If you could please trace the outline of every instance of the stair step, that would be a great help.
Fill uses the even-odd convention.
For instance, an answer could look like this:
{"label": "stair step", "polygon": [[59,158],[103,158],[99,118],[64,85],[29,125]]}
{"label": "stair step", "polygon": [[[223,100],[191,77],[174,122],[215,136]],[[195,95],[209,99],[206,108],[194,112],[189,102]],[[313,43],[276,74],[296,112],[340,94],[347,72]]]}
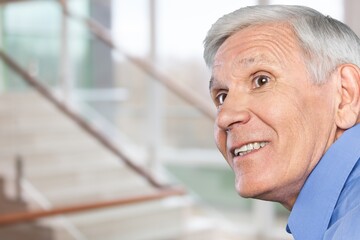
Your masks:
{"label": "stair step", "polygon": [[34,142],[26,140],[21,139],[16,141],[11,138],[7,140],[2,140],[0,143],[0,154],[9,155],[13,154],[16,155],[22,155],[47,153],[60,154],[64,151],[72,152],[87,151],[96,151],[99,147],[99,143],[94,139],[87,138],[85,139],[80,138],[74,139],[68,139],[68,141],[61,139],[52,139],[52,141],[45,142],[41,141],[34,141]]}
{"label": "stair step", "polygon": [[24,170],[25,175],[41,177],[46,178],[50,178],[64,175],[62,173],[77,175],[80,172],[95,172],[114,171],[115,169],[119,169],[124,167],[124,163],[120,162],[120,160],[117,162],[110,162],[102,161],[98,158],[96,162],[95,159],[90,159],[90,161],[68,162],[59,162],[55,164],[51,162],[45,165],[40,166],[36,166],[32,163],[24,165]]}
{"label": "stair step", "polygon": [[40,176],[29,176],[28,178],[34,187],[53,203],[59,202],[79,200],[78,201],[93,199],[94,196],[101,197],[102,194],[103,197],[114,196],[125,196],[130,193],[135,193],[139,191],[143,192],[147,189],[152,189],[144,178],[135,174],[132,170],[124,168],[112,169],[107,169],[103,171],[98,171],[94,170],[85,172],[84,171],[68,173],[53,173],[51,177],[44,175]]}
{"label": "stair step", "polygon": [[134,181],[123,182],[116,183],[106,184],[93,185],[86,188],[78,188],[75,186],[71,188],[67,189],[61,189],[56,191],[50,192],[43,191],[43,194],[53,206],[58,207],[62,207],[68,205],[80,205],[88,203],[92,203],[102,201],[107,201],[130,197],[139,195],[139,193],[144,194],[150,194],[155,191],[141,181],[136,182]]}
{"label": "stair step", "polygon": [[39,101],[39,103],[47,103],[47,101],[43,99],[43,97],[37,92],[33,90],[26,90],[24,91],[10,91],[2,92],[0,96],[0,101],[13,102],[29,102],[30,99],[34,101]]}
{"label": "stair step", "polygon": [[44,173],[36,175],[28,176],[29,180],[35,185],[40,186],[44,186],[57,187],[58,188],[62,186],[66,187],[70,187],[76,184],[80,184],[85,186],[93,182],[94,183],[107,182],[111,183],[112,181],[124,179],[125,180],[132,177],[138,177],[135,173],[126,167],[116,168],[103,167],[102,169],[91,169],[86,171],[85,169],[78,169],[78,171],[68,171],[64,172],[56,171],[48,173]]}
{"label": "stair step", "polygon": [[[45,121],[47,122],[51,122],[52,125],[50,125],[47,127],[42,124],[36,123],[40,126],[26,126],[19,124],[13,124],[17,120],[12,121],[13,123],[1,128],[0,137],[5,139],[7,136],[11,136],[15,138],[34,136],[43,136],[45,137],[50,135],[55,136],[64,136],[74,134],[80,134],[88,136],[88,133],[87,133],[81,129],[77,125],[69,123],[67,124],[63,124],[63,121],[58,121],[58,119],[53,121]],[[24,124],[29,124],[29,121],[24,121]],[[55,121],[57,121],[61,124],[54,124]]]}
{"label": "stair step", "polygon": [[153,239],[161,240],[170,239],[178,239],[178,238],[184,230],[184,225],[183,221],[185,213],[185,205],[181,198],[171,198],[158,201],[154,201],[138,204],[129,205],[124,207],[104,209],[100,211],[95,211],[69,216],[68,219],[90,240],[98,240],[102,239],[113,240],[121,239],[132,240],[139,240],[144,239],[148,240]]}
{"label": "stair step", "polygon": [[[50,153],[21,155],[22,162],[24,172],[29,175],[38,174],[38,172],[45,172],[62,171],[73,170],[77,171],[82,168],[86,169],[88,168],[115,167],[124,166],[124,163],[118,157],[111,153],[105,151],[95,151],[94,153],[90,151],[74,152],[75,153],[62,152],[58,154]],[[14,154],[0,154],[0,173],[6,173],[10,176],[14,176],[15,171],[16,157]]]}
{"label": "stair step", "polygon": [[77,129],[80,127],[75,123],[67,119],[65,120],[54,114],[42,117],[36,116],[35,118],[33,115],[29,116],[17,117],[10,116],[4,117],[0,116],[0,124],[2,131],[14,132],[18,131],[19,132],[34,132],[32,133],[40,132],[55,131],[58,129],[62,129],[66,130],[71,129]]}
{"label": "stair step", "polygon": [[94,143],[94,140],[90,139],[80,132],[73,132],[66,135],[66,133],[54,135],[55,134],[27,134],[23,133],[15,134],[1,134],[0,142],[0,146],[5,147],[11,147],[15,145],[22,149],[23,145],[27,146],[31,145],[35,146],[39,146],[50,145],[51,142],[54,142],[54,144],[60,144],[61,142],[65,142]]}
{"label": "stair step", "polygon": [[[86,132],[49,102],[34,92],[26,93],[6,93],[0,95],[0,176],[6,176],[6,180],[11,182],[12,191],[15,192],[15,180],[16,174],[15,159],[17,155],[21,155],[23,166],[24,182],[33,187],[33,194],[36,192],[54,207],[60,207],[104,201],[152,193],[159,191],[148,183],[146,179],[136,173],[119,160],[117,156]],[[174,201],[166,199],[118,207],[113,207],[62,216],[68,222],[89,240],[116,240],[120,239],[133,240],[160,240],[177,239],[183,230],[183,222],[184,202],[180,200]],[[55,240],[72,239],[60,226],[56,231]],[[35,203],[30,190],[24,194],[29,206],[38,206],[39,202]],[[57,222],[48,219],[44,219],[38,222]]]}
{"label": "stair step", "polygon": [[[53,234],[52,229],[46,227],[35,223],[24,223],[20,224],[16,224],[7,226],[2,226],[0,229],[0,239],[9,240],[19,240],[23,239],[30,240],[38,240],[53,239]],[[63,240],[70,240],[70,238],[63,238]],[[62,235],[65,236],[65,234]]]}

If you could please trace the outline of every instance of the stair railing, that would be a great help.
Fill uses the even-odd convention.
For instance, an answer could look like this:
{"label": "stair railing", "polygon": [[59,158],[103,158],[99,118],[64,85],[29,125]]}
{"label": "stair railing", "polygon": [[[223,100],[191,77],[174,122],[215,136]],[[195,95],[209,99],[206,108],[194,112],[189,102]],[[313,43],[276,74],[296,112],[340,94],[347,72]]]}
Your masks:
{"label": "stair railing", "polygon": [[214,109],[208,101],[206,101],[191,89],[183,85],[159,71],[155,65],[148,61],[132,56],[124,51],[118,46],[117,46],[108,30],[102,25],[93,19],[92,18],[80,16],[73,13],[67,8],[66,0],[59,0],[61,6],[63,10],[63,14],[65,14],[68,18],[82,22],[95,36],[113,50],[118,52],[128,60],[144,72],[160,83],[183,100],[191,105],[211,120],[215,120],[215,113]]}
{"label": "stair railing", "polygon": [[180,188],[174,188],[170,189],[166,189],[152,194],[148,194],[136,196],[127,197],[119,199],[108,201],[104,201],[93,203],[84,204],[57,208],[47,210],[43,210],[27,212],[23,212],[7,214],[0,215],[0,226],[8,225],[23,222],[31,221],[47,217],[54,217],[65,214],[76,213],[93,210],[106,208],[126,205],[162,199],[173,196],[177,196],[184,195],[185,191]]}
{"label": "stair railing", "polygon": [[44,97],[58,108],[62,112],[79,125],[79,126],[96,139],[104,146],[121,159],[128,167],[148,181],[150,185],[160,190],[161,191],[151,194],[118,199],[110,201],[103,201],[95,203],[64,207],[47,210],[8,214],[0,216],[0,225],[4,225],[33,220],[40,218],[60,215],[68,213],[72,213],[114,206],[130,204],[164,198],[171,196],[181,195],[185,194],[185,190],[181,188],[176,188],[160,183],[144,169],[133,162],[106,136],[101,132],[97,130],[94,126],[90,124],[79,115],[62,102],[44,85],[41,82],[18,65],[14,60],[1,50],[0,51],[0,57],[6,65],[25,80],[28,84],[34,88]]}
{"label": "stair railing", "polygon": [[37,90],[40,94],[53,104],[61,111],[80,126],[82,128],[96,139],[108,149],[121,159],[126,165],[142,176],[153,186],[158,188],[162,188],[166,187],[161,184],[155,180],[153,176],[149,174],[146,170],[141,167],[137,165],[132,161],[106,136],[100,131],[81,117],[81,116],[71,109],[61,101],[43,84],[37,79],[21,67],[9,56],[4,52],[0,49],[0,57],[6,65],[10,68],[16,73],[31,86]]}
{"label": "stair railing", "polygon": [[[107,207],[122,205],[164,198],[171,196],[186,194],[183,188],[175,188],[160,183],[144,169],[133,162],[107,137],[101,132],[62,102],[44,85],[37,79],[21,67],[9,56],[4,51],[0,50],[0,57],[6,65],[19,75],[31,86],[35,88],[38,92],[87,132],[99,141],[103,145],[121,159],[127,166],[146,179],[152,186],[161,190],[158,193],[139,196],[124,198],[111,201],[105,201],[97,203],[79,205],[60,208],[22,213],[16,213],[4,215],[0,217],[0,225],[12,224],[18,222],[35,220],[39,218],[55,216],[68,213],[72,213]],[[66,5],[66,0],[59,0],[61,6],[64,14],[71,19],[77,20],[83,22],[94,35],[112,49],[120,53],[131,62],[154,79],[158,81],[168,89],[197,109],[212,121],[215,117],[215,113],[210,104],[200,97],[189,88],[180,84],[159,71],[152,63],[130,55],[121,50],[114,42],[108,30],[96,21],[90,18],[79,16],[70,12]],[[8,3],[13,1],[1,1],[0,3]]]}

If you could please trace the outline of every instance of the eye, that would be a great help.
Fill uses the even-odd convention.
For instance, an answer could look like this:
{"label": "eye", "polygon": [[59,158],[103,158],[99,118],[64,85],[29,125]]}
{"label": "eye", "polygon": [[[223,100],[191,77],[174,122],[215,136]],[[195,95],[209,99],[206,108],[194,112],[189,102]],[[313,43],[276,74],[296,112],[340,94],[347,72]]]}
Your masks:
{"label": "eye", "polygon": [[265,75],[260,75],[256,77],[253,80],[253,88],[259,88],[264,85],[268,83],[270,81],[270,77],[269,77]]}
{"label": "eye", "polygon": [[222,105],[224,102],[226,98],[227,94],[228,93],[222,92],[221,92],[218,94],[217,95],[215,99],[216,99],[216,104],[218,105]]}

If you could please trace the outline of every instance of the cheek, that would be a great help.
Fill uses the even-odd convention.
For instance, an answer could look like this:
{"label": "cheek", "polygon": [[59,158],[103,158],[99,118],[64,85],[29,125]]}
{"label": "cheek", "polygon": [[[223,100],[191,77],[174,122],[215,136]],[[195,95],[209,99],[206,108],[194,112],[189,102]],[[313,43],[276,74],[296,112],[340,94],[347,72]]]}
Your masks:
{"label": "cheek", "polygon": [[305,98],[301,91],[303,91],[288,85],[282,84],[277,84],[270,93],[265,94],[260,98],[260,101],[256,101],[257,109],[262,111],[262,113],[259,113],[263,121],[267,124],[272,127],[277,131],[287,131],[296,133],[296,129],[301,129],[306,122],[309,107],[312,108],[313,106],[308,103],[309,100]]}
{"label": "cheek", "polygon": [[288,168],[291,161],[297,160],[302,158],[303,151],[308,151],[306,147],[309,136],[314,130],[313,126],[309,127],[310,119],[308,118],[309,110],[305,103],[306,103],[305,99],[300,96],[294,91],[289,91],[288,89],[283,91],[279,90],[270,95],[262,99],[262,106],[257,108],[263,110],[258,112],[258,116],[265,124],[271,128],[274,133],[273,139],[275,159],[282,159],[282,168]]}
{"label": "cheek", "polygon": [[292,95],[284,94],[279,98],[272,99],[277,104],[270,108],[264,118],[277,134],[277,140],[275,143],[275,155],[281,159],[281,166],[282,172],[284,178],[297,179],[302,178],[307,175],[317,162],[320,154],[323,150],[323,146],[318,142],[326,142],[326,138],[330,128],[324,124],[318,124],[327,120],[328,116],[326,106],[319,106],[320,99],[315,98],[293,92]]}

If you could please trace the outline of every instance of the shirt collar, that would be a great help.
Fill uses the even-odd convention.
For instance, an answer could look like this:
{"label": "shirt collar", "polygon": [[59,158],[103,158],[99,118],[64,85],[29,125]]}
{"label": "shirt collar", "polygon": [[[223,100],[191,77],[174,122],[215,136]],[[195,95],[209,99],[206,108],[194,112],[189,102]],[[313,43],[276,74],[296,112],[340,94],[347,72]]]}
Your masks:
{"label": "shirt collar", "polygon": [[342,189],[351,171],[359,158],[360,150],[359,144],[360,130],[360,123],[344,132],[340,138],[329,148],[307,179],[292,209],[288,222],[287,231],[292,233],[295,239],[304,239],[308,240],[315,239],[322,239],[324,233],[327,229],[333,211]]}

